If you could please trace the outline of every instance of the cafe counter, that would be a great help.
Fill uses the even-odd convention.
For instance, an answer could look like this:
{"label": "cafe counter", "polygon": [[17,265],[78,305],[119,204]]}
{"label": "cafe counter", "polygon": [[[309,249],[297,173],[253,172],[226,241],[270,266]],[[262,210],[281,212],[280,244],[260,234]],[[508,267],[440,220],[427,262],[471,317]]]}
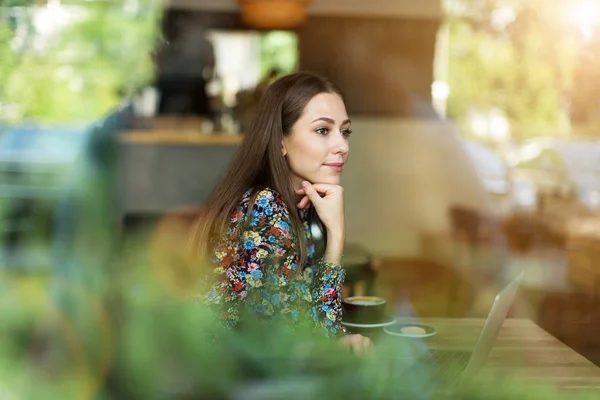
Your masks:
{"label": "cafe counter", "polygon": [[240,143],[243,136],[239,134],[219,133],[208,133],[187,131],[167,130],[153,131],[131,130],[124,132],[121,136],[121,142],[126,144],[155,145],[197,145],[202,146],[225,145],[236,145]]}
{"label": "cafe counter", "polygon": [[120,147],[120,213],[122,217],[129,215],[159,215],[179,209],[201,204],[206,200],[225,171],[235,151],[244,136],[234,133],[208,132],[202,131],[202,122],[198,120],[170,120],[163,118],[152,122],[152,126],[136,127],[122,131],[119,137]]}

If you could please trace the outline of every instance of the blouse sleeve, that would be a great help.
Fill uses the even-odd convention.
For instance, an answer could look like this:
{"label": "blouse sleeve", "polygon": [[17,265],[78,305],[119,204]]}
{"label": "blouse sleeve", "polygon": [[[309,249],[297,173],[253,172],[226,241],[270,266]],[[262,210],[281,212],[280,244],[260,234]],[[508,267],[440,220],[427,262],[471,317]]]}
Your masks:
{"label": "blouse sleeve", "polygon": [[322,322],[324,328],[334,335],[348,332],[341,323],[342,315],[342,308],[341,303],[342,293],[342,289],[345,277],[345,271],[342,266],[320,260],[313,268],[313,283],[312,287],[313,299],[317,303],[315,308],[313,308],[313,313],[317,314],[316,318]]}

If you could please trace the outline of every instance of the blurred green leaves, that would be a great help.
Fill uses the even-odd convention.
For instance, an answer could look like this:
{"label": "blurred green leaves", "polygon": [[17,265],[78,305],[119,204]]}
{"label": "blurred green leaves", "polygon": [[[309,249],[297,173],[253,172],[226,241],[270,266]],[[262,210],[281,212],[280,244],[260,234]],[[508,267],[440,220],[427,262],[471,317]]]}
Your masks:
{"label": "blurred green leaves", "polygon": [[260,76],[263,77],[273,68],[278,68],[280,75],[296,72],[298,67],[297,36],[295,33],[283,31],[270,31],[260,36]]}
{"label": "blurred green leaves", "polygon": [[40,5],[21,7],[14,2],[0,9],[0,54],[2,61],[0,68],[0,119],[16,123],[26,119],[31,119],[42,122],[59,122],[90,121],[103,115],[111,109],[124,97],[151,81],[153,77],[152,51],[159,36],[159,24],[162,13],[162,2],[158,0],[133,0],[124,2],[104,1],[69,2],[55,2],[47,7]]}
{"label": "blurred green leaves", "polygon": [[[551,0],[544,2],[533,0],[524,1],[504,0],[479,0],[475,2],[463,0],[447,0],[450,14],[447,23],[449,27],[450,54],[448,58],[448,79],[451,91],[448,101],[448,115],[462,122],[470,109],[488,110],[494,108],[502,110],[514,126],[521,126],[551,128],[564,128],[568,125],[570,100],[574,95],[573,81],[575,74],[575,68],[586,49],[581,35],[574,29],[565,24],[560,10],[568,9],[570,3],[565,0]],[[536,129],[529,129],[529,135],[537,135]]]}

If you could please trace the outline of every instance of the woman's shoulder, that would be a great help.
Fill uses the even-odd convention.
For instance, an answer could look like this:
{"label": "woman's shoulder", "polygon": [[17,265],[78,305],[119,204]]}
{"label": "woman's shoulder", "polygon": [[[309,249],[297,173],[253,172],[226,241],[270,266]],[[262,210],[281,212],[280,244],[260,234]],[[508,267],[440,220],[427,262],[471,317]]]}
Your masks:
{"label": "woman's shoulder", "polygon": [[257,189],[250,188],[246,191],[242,199],[241,204],[246,211],[250,203],[253,202],[253,211],[264,211],[265,209],[269,209],[288,212],[288,209],[283,197],[280,193],[269,187]]}
{"label": "woman's shoulder", "polygon": [[247,218],[246,215],[251,217],[252,224],[260,223],[261,226],[267,223],[273,223],[276,221],[289,221],[290,217],[290,213],[282,195],[274,189],[267,187],[268,188],[252,189],[246,191],[237,210],[233,216],[232,223]]}

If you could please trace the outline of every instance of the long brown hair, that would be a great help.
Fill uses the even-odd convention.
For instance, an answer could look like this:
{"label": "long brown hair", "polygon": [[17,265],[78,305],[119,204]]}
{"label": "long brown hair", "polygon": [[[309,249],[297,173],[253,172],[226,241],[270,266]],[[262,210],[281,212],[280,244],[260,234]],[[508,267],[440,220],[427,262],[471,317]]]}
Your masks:
{"label": "long brown hair", "polygon": [[[290,212],[293,230],[298,242],[302,263],[306,258],[307,250],[302,234],[302,226],[296,207],[296,195],[292,184],[290,167],[282,153],[282,139],[291,133],[292,127],[301,116],[308,102],[315,96],[321,93],[334,93],[343,98],[342,92],[331,81],[312,73],[300,72],[284,76],[277,80],[267,89],[259,103],[256,114],[237,151],[234,156],[227,172],[206,204],[194,227],[192,239],[193,246],[203,258],[209,257],[217,240],[223,237],[231,216],[246,191],[252,187],[254,196],[263,188],[270,188],[281,194]],[[256,199],[253,195],[251,203]]]}

